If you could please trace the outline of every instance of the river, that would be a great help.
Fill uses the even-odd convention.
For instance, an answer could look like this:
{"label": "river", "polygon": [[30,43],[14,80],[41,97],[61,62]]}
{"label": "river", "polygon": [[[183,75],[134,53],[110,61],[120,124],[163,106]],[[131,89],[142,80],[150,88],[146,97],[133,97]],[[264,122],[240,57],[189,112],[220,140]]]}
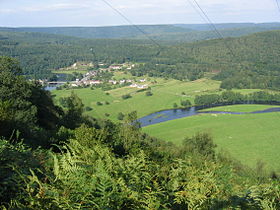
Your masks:
{"label": "river", "polygon": [[177,119],[187,117],[193,116],[201,114],[232,114],[236,115],[253,114],[267,113],[274,112],[280,112],[280,107],[278,108],[271,108],[259,111],[251,112],[235,112],[215,111],[200,111],[195,108],[197,107],[192,107],[188,109],[180,109],[166,110],[160,111],[138,119],[138,122],[140,122],[142,128],[143,127],[163,122]]}

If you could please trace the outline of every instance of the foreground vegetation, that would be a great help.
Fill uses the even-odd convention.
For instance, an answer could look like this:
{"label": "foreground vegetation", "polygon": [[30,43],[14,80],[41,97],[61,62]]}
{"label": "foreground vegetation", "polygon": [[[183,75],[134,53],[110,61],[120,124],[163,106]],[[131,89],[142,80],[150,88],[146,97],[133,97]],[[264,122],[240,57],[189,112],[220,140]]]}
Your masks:
{"label": "foreground vegetation", "polygon": [[[266,113],[264,114],[251,114],[241,115],[219,114],[204,114],[165,122],[145,127],[142,130],[152,136],[169,141],[178,145],[181,145],[186,136],[191,136],[199,132],[206,131],[212,135],[214,142],[218,145],[217,149],[225,151],[231,154],[235,158],[244,164],[254,168],[261,162],[265,165],[266,169],[280,171],[280,163],[277,161],[280,157],[278,152],[280,147],[279,137],[280,133],[278,123],[280,117],[280,113]],[[220,111],[242,111],[247,112],[256,111],[271,107],[272,106],[246,105],[235,105],[237,106],[211,108],[211,110]]]}

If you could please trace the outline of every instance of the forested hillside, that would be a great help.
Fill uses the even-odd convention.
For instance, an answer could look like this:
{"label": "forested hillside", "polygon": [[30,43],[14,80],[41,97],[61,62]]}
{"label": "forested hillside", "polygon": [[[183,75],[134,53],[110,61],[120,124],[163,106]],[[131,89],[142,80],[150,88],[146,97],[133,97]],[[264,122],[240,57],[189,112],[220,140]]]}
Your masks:
{"label": "forested hillside", "polygon": [[211,40],[192,43],[179,44],[175,44],[164,42],[159,42],[161,48],[149,40],[122,40],[98,39],[94,40],[86,39],[76,39],[69,37],[42,34],[40,33],[26,33],[4,32],[0,32],[0,54],[19,58],[25,74],[43,76],[48,75],[50,70],[68,66],[77,61],[101,62],[110,63],[122,63],[126,61],[145,63],[131,72],[135,75],[151,74],[150,76],[170,77],[182,80],[194,80],[203,77],[206,72],[217,74],[214,78],[223,81],[222,87],[227,89],[234,88],[264,88],[279,89],[280,86],[278,78],[279,74],[280,34],[279,30],[254,34],[238,38],[232,38]]}
{"label": "forested hillside", "polygon": [[[136,27],[132,26],[112,26],[110,27],[57,27],[35,28],[0,28],[0,31],[19,32],[35,32],[51,34],[64,35],[77,37],[84,38],[98,38],[102,39],[127,38],[135,38],[141,35],[143,35],[141,31],[139,31]],[[171,25],[139,25],[138,28],[148,34],[156,34],[176,32],[187,32],[192,30],[188,29]]]}
{"label": "forested hillside", "polygon": [[[208,24],[176,24],[174,25],[150,25],[128,26],[119,26],[97,27],[64,27],[26,28],[8,28],[0,27],[0,31],[15,32],[35,32],[60,35],[71,36],[82,38],[115,39],[147,39],[147,35],[157,40],[179,42],[189,42],[213,39],[217,39],[217,34],[213,32],[213,28]],[[272,30],[280,30],[280,23],[265,23],[261,24],[247,23],[230,23],[228,24],[216,24],[217,28],[224,37],[237,37],[254,33]],[[145,35],[142,35],[144,31]]]}
{"label": "forested hillside", "polygon": [[0,54],[14,57],[19,59],[22,66],[24,74],[31,75],[36,75],[37,77],[45,77],[49,75],[51,70],[69,66],[78,61],[90,61],[94,62],[99,61],[103,61],[107,63],[121,63],[126,60],[137,61],[141,61],[145,62],[150,60],[153,55],[155,55],[158,50],[155,46],[147,41],[111,40],[99,39],[95,40],[91,40],[55,35],[51,35],[40,33],[30,33],[24,32],[20,33],[12,32],[0,32]]}

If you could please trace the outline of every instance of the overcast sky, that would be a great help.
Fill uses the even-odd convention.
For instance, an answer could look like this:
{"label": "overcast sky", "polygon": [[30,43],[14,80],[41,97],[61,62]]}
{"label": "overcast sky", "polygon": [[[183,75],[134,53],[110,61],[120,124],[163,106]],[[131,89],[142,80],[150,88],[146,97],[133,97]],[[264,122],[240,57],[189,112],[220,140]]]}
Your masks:
{"label": "overcast sky", "polygon": [[[97,26],[120,25],[127,25],[129,23],[101,0],[0,0],[0,26],[79,26]],[[162,24],[185,23],[206,23],[199,15],[193,6],[188,2],[193,2],[193,0],[106,0],[115,8],[125,15],[129,20],[135,24]],[[280,22],[280,12],[277,8],[276,0],[196,0],[205,11],[213,22],[217,23],[236,22]]]}

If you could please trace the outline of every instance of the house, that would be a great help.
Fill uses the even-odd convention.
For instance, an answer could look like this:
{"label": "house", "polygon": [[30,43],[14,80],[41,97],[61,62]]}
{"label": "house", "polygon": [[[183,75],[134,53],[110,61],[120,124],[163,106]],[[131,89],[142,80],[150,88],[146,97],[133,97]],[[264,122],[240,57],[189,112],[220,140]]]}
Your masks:
{"label": "house", "polygon": [[142,82],[146,82],[146,79],[141,79],[138,81]]}
{"label": "house", "polygon": [[112,65],[108,68],[110,69],[117,70],[121,70],[122,69],[122,65]]}
{"label": "house", "polygon": [[141,89],[145,89],[149,87],[148,86],[147,84],[144,85],[132,84],[131,83],[130,87],[135,88]]}
{"label": "house", "polygon": [[144,89],[148,88],[148,85],[144,84],[146,85],[138,85],[137,88],[140,89]]}
{"label": "house", "polygon": [[131,84],[130,87],[137,88],[139,86],[136,84]]}
{"label": "house", "polygon": [[126,80],[120,80],[120,84],[122,84],[126,83]]}
{"label": "house", "polygon": [[101,82],[103,81],[95,80],[90,80],[88,81],[90,85],[95,85],[103,83]]}
{"label": "house", "polygon": [[116,85],[117,83],[117,81],[113,80],[109,80],[109,83]]}

